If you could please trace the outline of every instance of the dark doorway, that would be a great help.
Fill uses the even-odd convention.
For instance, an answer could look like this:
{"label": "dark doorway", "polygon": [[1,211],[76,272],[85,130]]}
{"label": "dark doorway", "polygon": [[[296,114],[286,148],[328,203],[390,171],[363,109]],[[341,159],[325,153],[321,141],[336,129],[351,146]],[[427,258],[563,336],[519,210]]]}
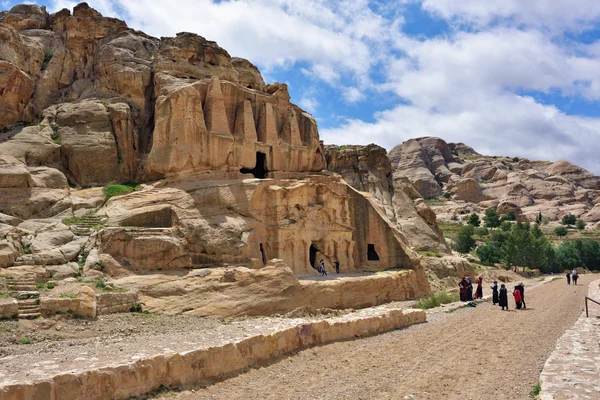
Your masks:
{"label": "dark doorway", "polygon": [[379,257],[375,249],[375,248],[374,244],[368,244],[367,255],[368,262],[369,261],[378,261],[379,259]]}
{"label": "dark doorway", "polygon": [[309,255],[310,265],[315,269],[317,269],[316,264],[316,258],[318,250],[314,245],[315,244],[311,244],[309,251]]}
{"label": "dark doorway", "polygon": [[268,172],[266,154],[261,152],[256,152],[256,164],[253,169],[243,168],[240,171],[241,173],[246,174],[250,173],[254,175],[255,178],[261,179],[265,179]]}
{"label": "dark doorway", "polygon": [[262,242],[260,245],[260,251],[262,259],[263,266],[264,264],[265,266],[267,262],[266,257],[263,246]]}

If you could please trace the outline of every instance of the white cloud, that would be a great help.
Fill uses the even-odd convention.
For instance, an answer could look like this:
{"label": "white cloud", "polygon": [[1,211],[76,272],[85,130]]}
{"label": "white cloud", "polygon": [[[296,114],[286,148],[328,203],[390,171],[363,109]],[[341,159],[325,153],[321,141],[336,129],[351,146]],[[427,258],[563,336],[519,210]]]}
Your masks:
{"label": "white cloud", "polygon": [[304,109],[312,114],[316,114],[318,110],[318,108],[320,104],[318,100],[315,97],[305,96],[299,101],[299,105]]}
{"label": "white cloud", "polygon": [[555,31],[565,30],[576,31],[581,31],[600,19],[600,9],[596,0],[488,0],[484,1],[478,0],[422,0],[423,8],[439,15],[447,19],[456,19],[461,22],[477,24],[481,26],[500,21],[507,24],[532,26],[537,27],[545,27]]}

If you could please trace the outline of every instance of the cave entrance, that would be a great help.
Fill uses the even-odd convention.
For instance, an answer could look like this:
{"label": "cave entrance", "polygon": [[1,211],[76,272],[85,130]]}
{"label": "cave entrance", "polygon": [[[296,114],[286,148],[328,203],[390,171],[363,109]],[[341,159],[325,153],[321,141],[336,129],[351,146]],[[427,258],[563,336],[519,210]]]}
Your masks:
{"label": "cave entrance", "polygon": [[266,154],[261,152],[256,152],[256,164],[253,169],[243,168],[239,171],[243,174],[246,174],[250,173],[254,175],[255,178],[261,179],[265,179],[268,172],[267,165],[267,161]]}
{"label": "cave entrance", "polygon": [[368,244],[367,255],[368,262],[369,261],[378,261],[379,259],[379,257],[375,249],[375,248],[374,244]]}
{"label": "cave entrance", "polygon": [[264,249],[262,243],[260,243],[260,247],[259,245],[262,261],[263,265],[266,265],[267,261]]}
{"label": "cave entrance", "polygon": [[314,244],[311,244],[309,251],[309,256],[310,264],[313,268],[318,270],[316,263],[317,254],[319,250],[318,250]]}

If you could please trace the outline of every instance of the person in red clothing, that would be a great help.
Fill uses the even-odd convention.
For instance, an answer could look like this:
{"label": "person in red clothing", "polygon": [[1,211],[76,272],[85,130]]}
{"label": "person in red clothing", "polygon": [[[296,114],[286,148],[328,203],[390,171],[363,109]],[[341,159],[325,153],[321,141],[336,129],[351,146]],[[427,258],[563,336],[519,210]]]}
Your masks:
{"label": "person in red clothing", "polygon": [[521,309],[522,305],[522,301],[521,292],[518,288],[515,288],[513,292],[514,299],[516,304],[516,309]]}
{"label": "person in red clothing", "polygon": [[482,287],[483,281],[482,277],[479,277],[477,281],[477,287],[476,291],[475,296],[476,299],[480,299],[484,297],[483,296]]}

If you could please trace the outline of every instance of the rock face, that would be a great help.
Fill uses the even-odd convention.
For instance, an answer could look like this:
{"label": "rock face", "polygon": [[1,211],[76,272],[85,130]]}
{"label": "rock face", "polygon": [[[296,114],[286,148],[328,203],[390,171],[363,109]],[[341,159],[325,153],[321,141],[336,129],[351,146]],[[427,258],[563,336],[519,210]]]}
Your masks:
{"label": "rock face", "polygon": [[[175,37],[157,39],[129,28],[122,20],[104,17],[85,3],[50,15],[43,6],[21,5],[0,14],[0,266],[45,279],[128,279],[135,283],[139,277],[160,271],[179,277],[198,267],[219,270],[218,297],[238,296],[237,300],[210,308],[215,315],[239,315],[244,310],[274,311],[261,306],[260,285],[237,293],[235,282],[252,285],[253,278],[281,284],[281,272],[271,260],[279,259],[299,289],[297,276],[317,274],[316,267],[321,259],[330,273],[338,262],[343,274],[398,268],[400,278],[382,284],[373,273],[362,284],[315,286],[295,293],[282,282],[281,303],[332,307],[361,306],[421,296],[430,291],[414,238],[425,241],[423,248],[441,246],[432,211],[393,180],[389,161],[381,148],[358,149],[350,156],[342,153],[330,163],[351,172],[342,175],[352,184],[325,170],[327,166],[315,119],[292,102],[285,83],[266,84],[257,68],[247,60],[231,57],[224,49],[196,34],[180,33]],[[87,293],[81,292],[80,308],[87,317],[103,313],[92,306]],[[156,311],[170,309],[172,292],[156,293]],[[204,305],[194,303],[198,313],[210,312]]]}
{"label": "rock face", "polygon": [[[30,151],[46,156],[23,159],[25,163],[50,163],[60,153],[63,172],[74,183],[84,186],[101,185],[113,182],[154,180],[184,172],[215,171],[261,175],[280,172],[321,171],[325,165],[314,118],[292,103],[285,84],[265,85],[258,69],[246,60],[232,57],[215,43],[191,33],[180,33],[174,38],[156,39],[128,28],[123,21],[104,17],[83,2],[71,13],[66,9],[49,16],[45,9],[32,5],[16,6],[0,15],[0,88],[0,130],[10,130],[0,141],[4,146],[13,149],[23,148],[26,140],[35,144]],[[39,124],[39,135],[49,135],[53,144],[13,126],[19,121]]]}
{"label": "rock face", "polygon": [[370,193],[384,211],[387,217],[396,228],[403,233],[409,244],[415,248],[423,250],[436,250],[448,254],[450,250],[436,223],[436,216],[406,177],[399,173],[393,173],[392,164],[386,154],[386,150],[379,146],[372,144],[367,146],[326,146],[326,153],[327,167],[330,171],[338,173],[353,187],[357,190]]}
{"label": "rock face", "polygon": [[570,213],[591,223],[599,221],[593,208],[600,202],[600,178],[578,166],[566,161],[551,162],[545,161],[533,161],[516,157],[512,158],[483,156],[464,144],[445,143],[442,139],[426,137],[407,141],[391,150],[388,155],[395,169],[395,174],[407,177],[421,195],[427,199],[437,198],[443,193],[452,200],[434,207],[438,216],[448,219],[454,214],[458,215],[481,211],[493,206],[501,215],[511,210],[521,219],[533,221],[540,215],[550,220],[557,220]]}

